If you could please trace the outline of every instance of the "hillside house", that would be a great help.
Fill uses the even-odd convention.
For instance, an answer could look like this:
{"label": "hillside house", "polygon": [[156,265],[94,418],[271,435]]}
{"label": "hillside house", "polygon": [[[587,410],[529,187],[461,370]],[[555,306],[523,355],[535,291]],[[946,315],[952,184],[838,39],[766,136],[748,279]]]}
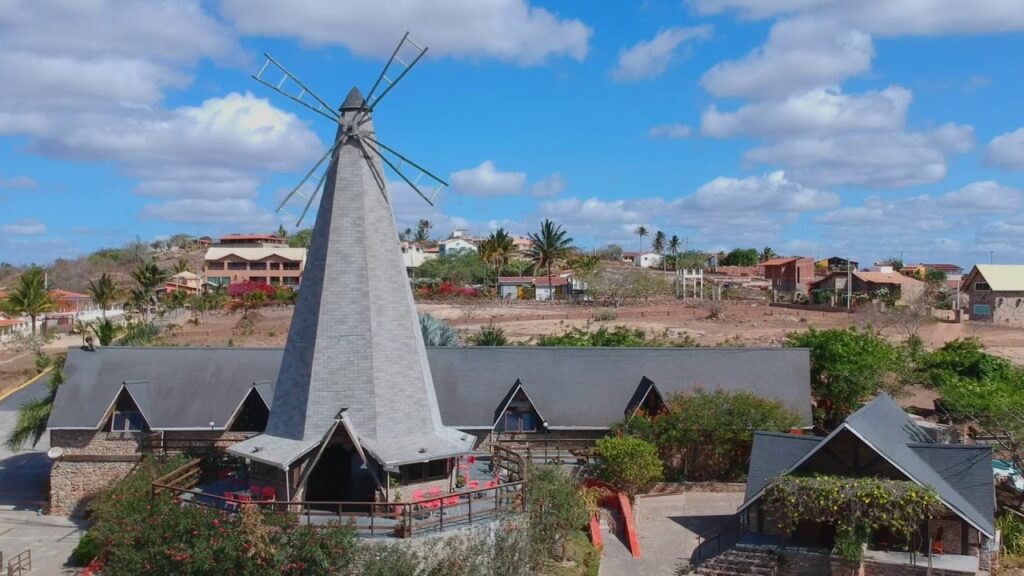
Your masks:
{"label": "hillside house", "polygon": [[975,265],[964,278],[960,289],[966,295],[969,305],[969,316],[972,321],[989,323],[1002,326],[1024,327],[1024,265],[982,265]]}
{"label": "hillside house", "polygon": [[894,302],[903,303],[910,302],[924,291],[925,283],[915,278],[903,275],[889,267],[879,271],[835,271],[811,284],[811,293],[829,293],[833,294],[832,305],[840,301],[845,302],[843,295],[848,291],[847,282],[848,278],[852,279],[852,294],[864,294],[874,297],[884,293],[888,295]]}
{"label": "hillside house", "polygon": [[[87,323],[99,320],[104,316],[104,312],[100,306],[94,302],[88,294],[58,289],[53,289],[48,292],[55,302],[53,310],[45,314],[44,318],[45,324],[48,328],[63,331],[68,331],[72,330],[76,321]],[[123,317],[124,312],[122,303],[117,303],[106,311],[106,317],[112,319]]]}
{"label": "hillside house", "polygon": [[429,252],[416,242],[411,242],[403,241],[400,245],[404,263],[407,271],[412,271],[418,268],[425,262],[429,260],[436,259],[438,255],[437,251]]}
{"label": "hillside house", "polygon": [[169,277],[164,287],[164,292],[168,293],[172,293],[179,290],[191,295],[201,292],[202,288],[202,281],[199,275],[189,271],[182,271]]}
{"label": "hillside house", "polygon": [[815,264],[816,270],[824,272],[825,274],[837,271],[858,270],[859,266],[858,262],[835,256],[826,259],[818,260]]}
{"label": "hillside house", "polygon": [[243,246],[287,246],[288,242],[286,238],[272,234],[230,234],[218,238],[218,245]]}
{"label": "hillside house", "polygon": [[963,268],[955,264],[935,263],[921,263],[917,264],[911,264],[905,265],[899,270],[902,274],[923,279],[930,272],[940,272],[946,275],[946,277],[952,279],[959,278],[963,273]]}
{"label": "hillside house", "polygon": [[440,256],[456,255],[461,252],[469,252],[476,253],[478,249],[477,245],[472,241],[463,237],[456,237],[441,241],[438,245]]}
{"label": "hillside house", "polygon": [[635,255],[633,261],[633,265],[642,268],[660,268],[664,259],[662,255],[655,252],[643,252]]}
{"label": "hillside house", "polygon": [[758,266],[759,274],[769,282],[772,290],[778,294],[793,296],[797,294],[807,296],[810,283],[814,281],[814,273],[815,267],[813,259],[808,257],[787,257],[785,258],[776,258],[761,262]]}
{"label": "hillside house", "polygon": [[567,297],[572,294],[572,282],[570,276],[554,275],[550,279],[546,276],[520,277],[499,277],[497,282],[499,298],[509,300],[519,300],[523,299],[546,300],[557,299],[563,297]]}
{"label": "hillside house", "polygon": [[307,254],[307,248],[293,248],[277,244],[266,245],[255,242],[251,244],[217,245],[209,248],[204,257],[204,275],[210,284],[220,286],[249,281],[296,288],[300,285]]}

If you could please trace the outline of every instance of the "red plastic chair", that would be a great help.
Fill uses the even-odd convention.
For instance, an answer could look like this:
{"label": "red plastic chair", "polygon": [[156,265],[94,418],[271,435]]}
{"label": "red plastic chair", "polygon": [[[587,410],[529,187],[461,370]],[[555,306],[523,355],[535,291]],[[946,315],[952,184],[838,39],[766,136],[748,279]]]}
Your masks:
{"label": "red plastic chair", "polygon": [[237,493],[236,498],[239,503],[250,503],[253,501],[251,496],[247,494],[238,494]]}
{"label": "red plastic chair", "polygon": [[262,488],[261,493],[263,500],[268,501],[276,501],[276,491],[274,487],[270,486],[266,486]]}
{"label": "red plastic chair", "polygon": [[476,456],[474,455],[468,455],[467,458],[467,462],[472,465],[476,463]]}

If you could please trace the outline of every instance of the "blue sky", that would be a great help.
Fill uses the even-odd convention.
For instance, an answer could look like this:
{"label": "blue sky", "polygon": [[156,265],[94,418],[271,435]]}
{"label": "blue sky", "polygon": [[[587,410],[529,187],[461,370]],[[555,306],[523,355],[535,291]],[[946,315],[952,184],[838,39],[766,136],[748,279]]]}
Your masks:
{"label": "blue sky", "polygon": [[604,3],[509,0],[393,0],[389,2],[233,0],[74,3],[0,0],[0,198],[0,262],[45,262],[140,238],[277,229],[276,201],[318,157],[335,129],[326,121],[250,80],[268,51],[331,103],[339,103],[353,84],[366,91],[406,28],[431,52],[374,113],[379,138],[447,179],[451,185],[433,209],[397,185],[392,198],[400,227],[426,216],[443,235],[458,225],[482,234],[499,225],[523,234],[547,216],[561,222],[581,246],[639,245],[631,230],[639,224],[687,239],[689,247],[709,249],[769,245],[783,254],[849,255],[865,263],[899,253],[908,261],[1015,262],[1024,227],[1024,83],[1015,56],[1024,49],[1024,4],[1013,0],[920,0],[913,2],[822,0],[689,0]]}

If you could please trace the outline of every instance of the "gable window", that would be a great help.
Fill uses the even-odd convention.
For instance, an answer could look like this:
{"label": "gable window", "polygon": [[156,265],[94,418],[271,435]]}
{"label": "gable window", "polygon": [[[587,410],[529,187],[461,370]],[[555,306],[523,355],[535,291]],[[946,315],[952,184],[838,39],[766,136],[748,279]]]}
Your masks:
{"label": "gable window", "polygon": [[513,433],[529,433],[536,432],[544,426],[544,422],[520,383],[517,381],[499,412],[496,414],[495,427],[496,432]]}
{"label": "gable window", "polygon": [[138,432],[143,430],[144,420],[141,412],[129,410],[127,411],[115,411],[112,417],[111,424],[111,432]]}
{"label": "gable window", "polygon": [[536,432],[536,419],[531,411],[527,408],[526,410],[516,409],[510,406],[509,410],[505,413],[505,426],[504,430],[507,432]]}
{"label": "gable window", "polygon": [[977,281],[974,285],[974,289],[977,291],[990,291],[990,287],[987,282]]}

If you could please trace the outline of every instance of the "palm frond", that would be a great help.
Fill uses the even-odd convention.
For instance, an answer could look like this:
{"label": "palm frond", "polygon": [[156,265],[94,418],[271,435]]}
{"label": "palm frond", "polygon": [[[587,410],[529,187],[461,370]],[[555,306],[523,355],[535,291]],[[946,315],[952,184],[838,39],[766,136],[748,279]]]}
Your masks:
{"label": "palm frond", "polygon": [[19,451],[27,444],[36,445],[45,432],[52,407],[53,397],[48,397],[27,401],[21,405],[15,426],[6,440],[7,447],[13,451]]}

